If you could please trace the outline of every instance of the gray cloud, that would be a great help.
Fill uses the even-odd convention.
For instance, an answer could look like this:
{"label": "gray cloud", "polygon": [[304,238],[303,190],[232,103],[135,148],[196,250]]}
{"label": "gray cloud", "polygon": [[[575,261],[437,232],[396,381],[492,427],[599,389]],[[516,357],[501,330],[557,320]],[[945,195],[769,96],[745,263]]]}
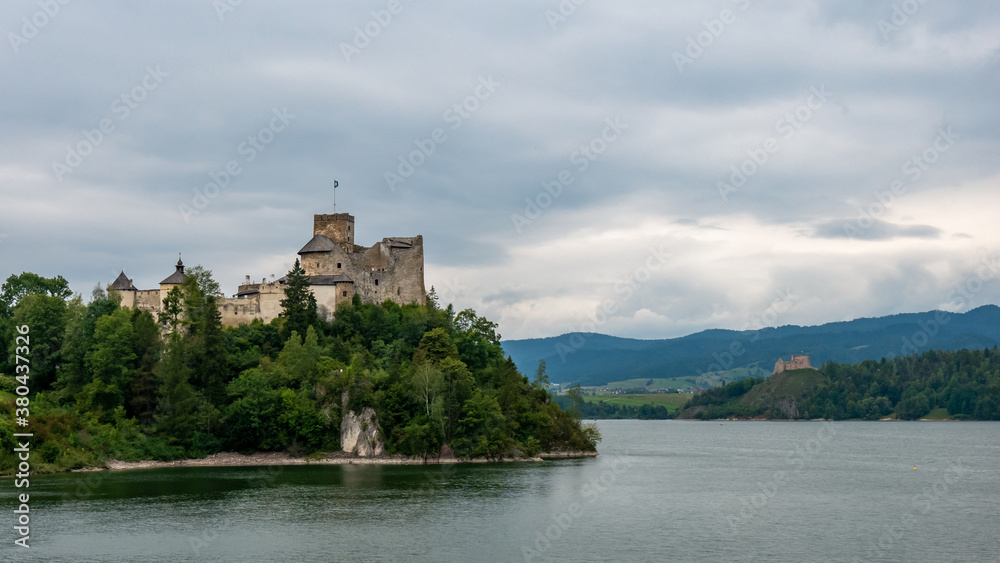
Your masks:
{"label": "gray cloud", "polygon": [[[332,180],[338,179],[337,207],[357,216],[357,242],[367,245],[388,235],[425,235],[427,286],[451,286],[447,298],[497,319],[506,337],[549,335],[576,329],[601,300],[619,298],[614,285],[642,265],[649,245],[668,246],[674,260],[641,285],[600,330],[630,336],[671,336],[706,327],[737,328],[769,306],[777,289],[794,286],[805,297],[781,319],[798,324],[939,306],[954,280],[1000,242],[987,210],[995,207],[998,177],[997,35],[1000,7],[987,3],[927,3],[886,39],[878,24],[892,15],[892,2],[852,2],[584,3],[553,29],[545,14],[559,2],[470,5],[406,2],[385,26],[370,23],[386,2],[351,4],[244,3],[220,17],[210,1],[70,3],[16,47],[9,41],[40,8],[31,0],[8,2],[0,23],[7,44],[0,48],[0,224],[0,261],[7,275],[25,270],[67,277],[78,292],[112,280],[121,267],[144,288],[169,275],[177,253],[212,270],[227,293],[244,277],[284,273],[311,233],[311,214],[332,211]],[[842,220],[870,207],[898,180],[906,187],[858,238],[881,245],[858,245],[843,238]],[[931,145],[944,121],[962,137],[914,180],[903,167]],[[385,178],[438,128],[448,136],[393,190]],[[181,212],[230,160],[242,171],[195,216]],[[770,137],[779,145],[725,201],[718,190]],[[52,166],[94,135],[103,118],[114,128],[59,181]],[[736,16],[679,71],[675,62],[725,7]],[[564,170],[573,178],[519,233],[514,222]],[[296,117],[250,160],[245,146],[283,108]],[[823,86],[834,95],[788,133],[780,121],[809,104],[811,89]],[[454,111],[490,76],[500,85],[458,122]],[[913,245],[939,246],[926,260],[950,263],[915,271]],[[608,118],[629,126],[606,147],[598,140]],[[348,58],[343,51],[366,26],[379,31]],[[142,87],[150,66],[167,74],[154,89]],[[1000,290],[988,282],[977,298],[996,301]],[[839,273],[871,281],[860,289]],[[898,283],[906,283],[906,299],[892,297]],[[581,161],[581,146],[602,150]],[[792,258],[808,261],[809,267],[788,268]],[[905,273],[875,273],[874,265]]]}
{"label": "gray cloud", "polygon": [[862,222],[852,219],[847,220],[831,221],[816,225],[812,236],[835,239],[855,239],[871,241],[881,241],[902,238],[937,239],[942,237],[941,229],[928,225],[900,225],[877,219],[873,219],[869,222]]}

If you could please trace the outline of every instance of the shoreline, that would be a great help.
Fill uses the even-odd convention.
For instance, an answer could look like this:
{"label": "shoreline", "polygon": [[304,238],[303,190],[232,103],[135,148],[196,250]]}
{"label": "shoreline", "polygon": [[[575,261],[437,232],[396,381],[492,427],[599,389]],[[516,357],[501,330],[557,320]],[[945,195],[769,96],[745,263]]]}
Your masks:
{"label": "shoreline", "polygon": [[93,467],[70,470],[69,473],[75,473],[185,467],[247,467],[301,465],[430,465],[480,463],[538,462],[550,460],[596,457],[598,452],[545,452],[529,458],[506,458],[499,460],[490,460],[485,458],[461,459],[452,456],[446,457],[411,458],[400,454],[369,457],[360,457],[344,452],[335,452],[326,454],[322,457],[294,457],[285,452],[259,452],[247,455],[233,452],[223,452],[204,457],[169,461],[146,460],[132,461],[108,460],[103,467]]}

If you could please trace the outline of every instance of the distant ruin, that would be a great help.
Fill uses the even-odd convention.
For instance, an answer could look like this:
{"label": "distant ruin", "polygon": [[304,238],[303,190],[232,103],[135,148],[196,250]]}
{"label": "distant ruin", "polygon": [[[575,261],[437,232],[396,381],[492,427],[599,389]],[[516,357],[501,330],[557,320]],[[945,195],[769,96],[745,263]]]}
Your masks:
{"label": "distant ruin", "polygon": [[779,358],[775,365],[772,375],[776,375],[785,371],[803,369],[815,369],[810,364],[810,359],[808,355],[792,355],[790,361],[786,361],[781,358]]}

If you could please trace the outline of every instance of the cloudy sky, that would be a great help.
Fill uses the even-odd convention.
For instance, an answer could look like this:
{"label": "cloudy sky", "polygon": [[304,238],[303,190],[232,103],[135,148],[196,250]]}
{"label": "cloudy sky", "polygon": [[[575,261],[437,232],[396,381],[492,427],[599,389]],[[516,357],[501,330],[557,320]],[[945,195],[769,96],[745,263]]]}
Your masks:
{"label": "cloudy sky", "polygon": [[333,212],[333,180],[338,179],[337,210],[355,215],[358,244],[369,245],[386,236],[424,235],[427,285],[458,308],[470,307],[500,323],[504,338],[551,336],[580,329],[640,338],[674,337],[705,329],[825,322],[939,308],[958,312],[1000,300],[1000,4],[990,0],[715,1],[701,2],[562,0],[461,3],[393,1],[351,2],[234,0],[106,1],[8,0],[0,14],[5,43],[0,50],[0,276],[26,271],[66,277],[84,295],[124,270],[140,288],[155,288],[182,252],[186,264],[208,267],[230,295],[243,278],[284,274],[311,233],[313,213]]}

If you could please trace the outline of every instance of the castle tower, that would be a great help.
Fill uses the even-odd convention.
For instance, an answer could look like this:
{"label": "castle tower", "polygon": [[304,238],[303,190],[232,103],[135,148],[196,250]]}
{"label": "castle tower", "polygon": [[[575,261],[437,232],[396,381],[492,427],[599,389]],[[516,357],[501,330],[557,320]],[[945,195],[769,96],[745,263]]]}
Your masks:
{"label": "castle tower", "polygon": [[120,294],[122,299],[121,304],[122,307],[133,307],[136,303],[137,288],[133,284],[132,280],[127,277],[123,270],[114,282],[108,286],[108,289],[116,291]]}
{"label": "castle tower", "polygon": [[354,217],[348,213],[335,213],[333,214],[318,214],[314,215],[314,235],[322,235],[334,242],[339,244],[346,245],[349,253],[354,245]]}
{"label": "castle tower", "polygon": [[179,255],[178,261],[175,267],[175,272],[165,279],[160,282],[160,292],[159,303],[162,304],[168,293],[173,287],[178,286],[184,282],[185,275],[184,272],[184,265]]}

